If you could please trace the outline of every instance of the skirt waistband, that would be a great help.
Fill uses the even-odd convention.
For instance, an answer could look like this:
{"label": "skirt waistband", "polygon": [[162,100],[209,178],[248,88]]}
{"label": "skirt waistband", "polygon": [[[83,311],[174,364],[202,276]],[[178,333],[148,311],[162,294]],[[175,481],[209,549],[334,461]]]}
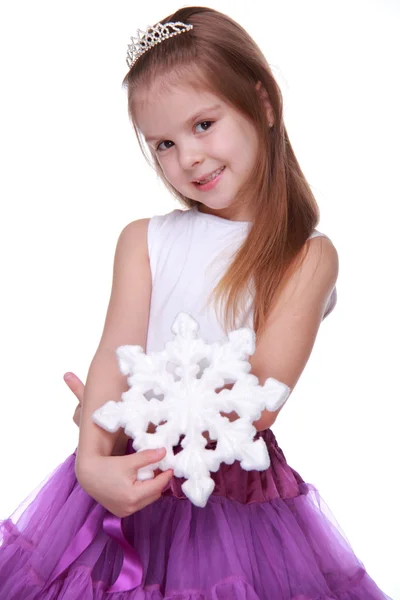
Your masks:
{"label": "skirt waistband", "polygon": [[[305,493],[307,489],[301,476],[289,466],[283,452],[279,446],[271,429],[256,433],[255,439],[263,439],[266,443],[270,459],[270,467],[263,471],[244,471],[237,460],[231,465],[222,462],[218,471],[210,474],[215,483],[213,495],[223,496],[244,504],[271,501],[279,498],[284,499],[293,498]],[[186,479],[173,477],[167,489],[163,492],[163,496],[172,496],[182,499],[187,499],[182,490],[182,485]],[[127,454],[135,452],[132,447],[132,441],[130,440],[127,447]],[[216,441],[206,445],[208,449],[216,448]],[[182,449],[180,445],[173,449],[178,452]]]}

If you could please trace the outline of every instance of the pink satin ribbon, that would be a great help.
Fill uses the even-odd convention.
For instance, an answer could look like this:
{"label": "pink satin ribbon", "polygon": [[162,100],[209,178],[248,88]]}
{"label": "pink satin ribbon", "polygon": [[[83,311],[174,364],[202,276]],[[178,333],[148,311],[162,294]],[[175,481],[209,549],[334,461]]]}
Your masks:
{"label": "pink satin ribbon", "polygon": [[107,535],[118,543],[123,548],[123,562],[120,573],[116,581],[106,592],[127,591],[137,588],[141,584],[143,576],[143,569],[139,555],[135,549],[130,545],[125,536],[122,529],[122,520],[111,513],[107,512],[103,521],[103,528]]}
{"label": "pink satin ribbon", "polygon": [[[82,553],[93,541],[102,527],[107,536],[104,540],[104,545],[110,538],[120,545],[123,551],[123,561],[121,569],[117,579],[112,586],[107,589],[107,593],[119,591],[129,591],[135,589],[141,584],[143,575],[143,568],[138,553],[129,543],[125,537],[122,528],[122,520],[108,511],[101,504],[96,504],[91,513],[82,526],[71,541],[58,562],[46,584],[46,588],[50,586]],[[99,555],[104,547],[100,545]]]}

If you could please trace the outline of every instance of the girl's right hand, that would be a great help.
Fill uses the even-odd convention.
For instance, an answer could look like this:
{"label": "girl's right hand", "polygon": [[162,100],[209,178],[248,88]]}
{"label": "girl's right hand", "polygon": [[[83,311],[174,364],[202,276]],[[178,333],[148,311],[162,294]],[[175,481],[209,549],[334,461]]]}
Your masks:
{"label": "girl's right hand", "polygon": [[[157,462],[165,456],[165,449],[158,450],[148,450],[133,454],[107,457],[97,456],[84,460],[82,466],[78,458],[75,464],[76,476],[82,488],[93,498],[113,514],[121,518],[130,515],[158,499],[174,475],[172,470],[160,473],[154,479],[145,481],[137,481],[137,475],[138,469]],[[75,410],[74,421],[79,427],[81,407],[85,387],[82,381],[73,373],[67,373],[63,378],[78,400],[78,405]]]}
{"label": "girl's right hand", "polygon": [[165,448],[156,450],[147,450],[124,456],[94,456],[89,458],[85,457],[82,465],[76,460],[76,476],[82,488],[93,498],[113,514],[121,518],[128,516],[158,499],[173,476],[173,470],[162,472],[153,479],[144,481],[137,480],[138,469],[157,462],[165,456]]}

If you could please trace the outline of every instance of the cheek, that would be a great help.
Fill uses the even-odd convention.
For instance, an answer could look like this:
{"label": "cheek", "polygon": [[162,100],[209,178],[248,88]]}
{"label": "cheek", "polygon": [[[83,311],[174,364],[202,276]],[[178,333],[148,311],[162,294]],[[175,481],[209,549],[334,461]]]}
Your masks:
{"label": "cheek", "polygon": [[160,155],[158,154],[155,155],[155,160],[157,163],[159,168],[162,172],[165,177],[168,178],[168,161],[159,158]]}
{"label": "cheek", "polygon": [[248,150],[249,141],[247,137],[246,132],[235,124],[235,127],[231,127],[230,131],[225,133],[225,134],[221,139],[221,149],[232,161],[236,162],[240,157],[242,153]]}
{"label": "cheek", "polygon": [[234,154],[241,162],[244,165],[248,168],[252,166],[257,155],[258,149],[258,140],[257,133],[252,128],[244,127],[235,133],[233,142],[234,146]]}
{"label": "cheek", "polygon": [[218,160],[223,162],[225,161],[230,162],[234,159],[236,151],[236,143],[234,138],[230,133],[222,135],[215,139],[211,141],[213,142],[208,146],[206,151],[209,156],[213,157]]}
{"label": "cheek", "polygon": [[167,159],[167,157],[163,160],[158,162],[160,168],[163,173],[164,177],[172,184],[176,184],[178,177],[178,172],[175,164],[173,160]]}

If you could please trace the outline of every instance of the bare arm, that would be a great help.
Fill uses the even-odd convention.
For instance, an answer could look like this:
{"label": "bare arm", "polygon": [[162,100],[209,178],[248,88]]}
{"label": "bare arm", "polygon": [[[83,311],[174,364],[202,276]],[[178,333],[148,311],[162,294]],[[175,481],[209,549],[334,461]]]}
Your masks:
{"label": "bare arm", "polygon": [[110,456],[119,437],[120,430],[114,433],[110,433],[94,424],[91,418],[92,413],[99,407],[109,400],[119,401],[123,392],[128,389],[126,376],[122,375],[119,369],[115,352],[104,349],[98,349],[90,366],[84,393],[81,414],[80,432],[78,445],[77,462],[83,456],[97,455]]}
{"label": "bare arm", "polygon": [[[261,335],[257,335],[256,349],[249,361],[251,365],[251,372],[258,377],[261,386],[269,376],[287,384],[292,392],[309,359],[328,300],[337,280],[338,272],[338,255],[330,239],[319,237],[309,241],[310,247],[309,252],[301,267],[292,275],[285,285]],[[267,429],[273,425],[281,409],[273,412],[265,410],[258,421],[253,423],[258,431]],[[232,421],[239,417],[233,412],[226,415]],[[230,383],[226,388],[232,388]]]}
{"label": "bare arm", "polygon": [[[78,403],[73,414],[73,421],[79,428],[80,426],[82,404],[85,386],[78,376],[71,372],[64,374],[64,380],[77,399]],[[114,446],[112,454],[114,456],[121,456],[125,454],[126,446],[129,438],[121,428],[120,430]]]}
{"label": "bare arm", "polygon": [[119,237],[115,254],[112,289],[103,331],[99,345],[89,369],[82,405],[76,467],[78,477],[86,459],[95,456],[111,456],[113,448],[121,432],[109,433],[92,422],[91,414],[108,400],[120,400],[121,394],[128,389],[126,378],[119,369],[115,350],[121,345],[130,344],[145,347],[146,343],[151,293],[151,276],[147,248],[147,238],[148,218],[131,223],[123,229]]}
{"label": "bare arm", "polygon": [[[289,386],[293,391],[309,359],[331,293],[337,281],[339,264],[337,252],[331,241],[323,236],[308,240],[309,251],[303,263],[286,283],[270,316],[264,331],[257,337],[256,350],[250,360],[251,370],[258,378],[262,385],[268,377],[273,377]],[[253,424],[258,431],[270,428],[285,404],[275,412],[263,411],[261,418]]]}

